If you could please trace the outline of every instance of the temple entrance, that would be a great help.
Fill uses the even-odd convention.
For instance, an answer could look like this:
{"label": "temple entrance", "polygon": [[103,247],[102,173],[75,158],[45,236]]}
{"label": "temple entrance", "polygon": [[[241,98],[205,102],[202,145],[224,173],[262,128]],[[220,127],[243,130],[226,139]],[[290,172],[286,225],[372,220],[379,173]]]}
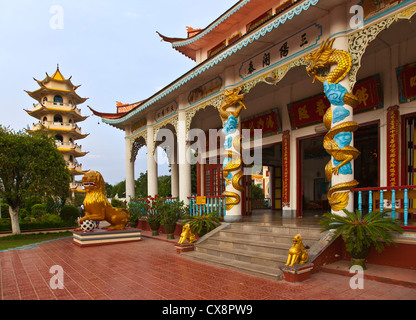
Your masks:
{"label": "temple entrance", "polygon": [[300,169],[298,189],[298,196],[299,194],[297,216],[309,217],[312,216],[320,216],[324,213],[329,211],[329,206],[327,198],[327,194],[329,187],[329,183],[326,179],[325,174],[325,167],[331,158],[323,147],[323,140],[326,133],[322,133],[298,140],[298,162],[300,165]]}
{"label": "temple entrance", "polygon": [[[315,135],[303,138],[298,140],[298,163],[300,163],[298,170],[298,195],[299,195],[297,216],[310,217],[318,217],[326,212],[330,211],[327,195],[330,185],[325,176],[325,167],[331,158],[323,147],[323,140],[326,133],[321,133]],[[355,175],[359,182],[359,187],[375,187],[379,186],[379,121],[371,123],[362,124],[354,134],[354,147],[360,151],[361,155],[354,161]],[[355,196],[355,207],[358,206],[357,200]]]}
{"label": "temple entrance", "polygon": [[245,191],[243,195],[243,215],[249,215],[256,211],[268,211],[281,214],[282,206],[282,170],[281,161],[282,157],[281,152],[281,143],[262,148],[262,167],[257,169],[251,176],[247,175],[244,176],[244,181]]}

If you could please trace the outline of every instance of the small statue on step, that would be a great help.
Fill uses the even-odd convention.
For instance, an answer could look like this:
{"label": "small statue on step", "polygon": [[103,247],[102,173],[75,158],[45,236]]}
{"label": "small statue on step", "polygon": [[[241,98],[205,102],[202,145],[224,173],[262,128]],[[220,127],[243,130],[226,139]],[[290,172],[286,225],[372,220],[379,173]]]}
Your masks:
{"label": "small statue on step", "polygon": [[289,250],[288,260],[287,261],[286,266],[294,266],[294,264],[303,264],[307,262],[308,262],[309,258],[308,254],[306,250],[303,245],[302,236],[298,233],[293,239],[293,244],[292,246]]}
{"label": "small statue on step", "polygon": [[195,236],[192,232],[189,224],[188,223],[184,225],[182,231],[178,244],[183,244],[187,239],[188,243],[192,243],[196,241],[196,237]]}

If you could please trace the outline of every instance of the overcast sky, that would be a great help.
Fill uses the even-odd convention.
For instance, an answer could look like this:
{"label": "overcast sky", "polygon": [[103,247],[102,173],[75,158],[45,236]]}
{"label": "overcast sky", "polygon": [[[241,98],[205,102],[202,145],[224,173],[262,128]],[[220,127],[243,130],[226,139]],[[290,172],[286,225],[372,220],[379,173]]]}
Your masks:
{"label": "overcast sky", "polygon": [[[204,28],[235,4],[238,0],[212,0],[208,2],[197,0],[100,0],[71,1],[23,0],[6,1],[0,0],[0,124],[17,131],[33,125],[37,120],[26,113],[24,109],[32,110],[34,101],[23,90],[34,91],[40,87],[33,79],[44,80],[46,71],[51,77],[59,63],[61,73],[67,78],[71,76],[74,85],[83,85],[76,91],[80,96],[90,98],[80,106],[83,115],[91,116],[79,125],[84,133],[90,134],[86,139],[76,141],[90,154],[78,159],[85,169],[101,171],[107,183],[115,184],[125,179],[125,155],[124,132],[101,122],[100,118],[93,116],[87,105],[100,112],[116,112],[116,101],[131,103],[146,99],[195,66],[194,62],[173,49],[169,43],[162,42],[156,31],[171,37],[186,37],[186,26]],[[146,153],[143,147],[136,160],[136,177],[146,170]],[[168,173],[166,164],[159,167],[159,175]]]}

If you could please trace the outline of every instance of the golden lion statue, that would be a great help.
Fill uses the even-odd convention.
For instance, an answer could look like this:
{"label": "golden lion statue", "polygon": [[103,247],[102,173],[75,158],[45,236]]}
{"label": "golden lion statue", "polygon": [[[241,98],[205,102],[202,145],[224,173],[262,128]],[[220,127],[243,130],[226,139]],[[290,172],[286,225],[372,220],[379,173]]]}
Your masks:
{"label": "golden lion statue", "polygon": [[85,216],[80,219],[80,223],[85,220],[102,221],[104,220],[110,223],[108,230],[124,230],[129,220],[129,212],[125,209],[114,208],[108,201],[106,196],[104,179],[100,173],[96,171],[89,171],[83,176],[82,181],[84,187],[86,191],[86,196],[84,200]]}
{"label": "golden lion statue", "polygon": [[186,240],[190,243],[192,243],[196,241],[196,237],[195,236],[192,232],[189,224],[188,223],[183,226],[183,227],[179,242],[177,243],[179,244],[183,244]]}
{"label": "golden lion statue", "polygon": [[306,250],[303,245],[302,238],[300,234],[297,234],[293,239],[293,244],[292,246],[289,250],[288,260],[287,261],[286,266],[294,266],[294,264],[303,264],[307,262],[308,262],[309,258],[308,254]]}

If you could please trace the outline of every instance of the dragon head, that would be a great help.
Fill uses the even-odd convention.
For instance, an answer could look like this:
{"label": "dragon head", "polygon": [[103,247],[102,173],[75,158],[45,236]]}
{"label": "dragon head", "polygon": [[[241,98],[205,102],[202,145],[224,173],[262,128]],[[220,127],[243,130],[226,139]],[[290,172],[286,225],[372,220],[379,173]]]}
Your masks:
{"label": "dragon head", "polygon": [[329,71],[329,67],[335,63],[330,61],[330,57],[336,50],[332,48],[335,38],[330,41],[328,39],[322,43],[319,49],[311,53],[305,57],[305,61],[309,63],[309,65],[306,69],[309,76],[313,76],[313,83],[317,79],[323,83],[326,81],[326,75]]}

